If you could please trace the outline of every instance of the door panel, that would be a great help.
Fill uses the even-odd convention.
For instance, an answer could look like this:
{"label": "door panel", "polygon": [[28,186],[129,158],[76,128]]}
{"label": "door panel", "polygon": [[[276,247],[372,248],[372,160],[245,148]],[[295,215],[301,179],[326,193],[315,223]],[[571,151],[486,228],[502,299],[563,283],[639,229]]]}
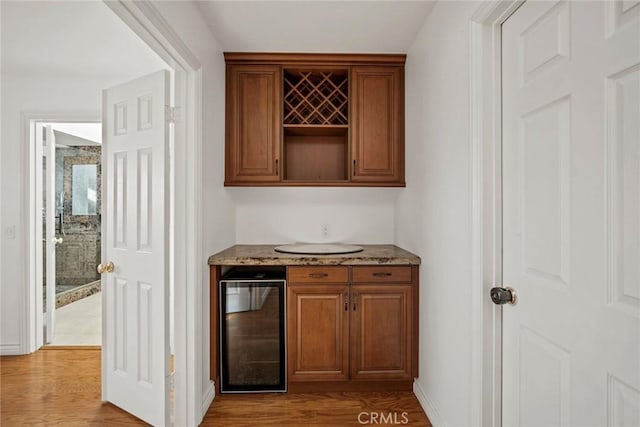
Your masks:
{"label": "door panel", "polygon": [[[563,97],[522,116],[518,153],[521,164],[518,170],[519,193],[521,197],[518,204],[522,247],[523,261],[521,273],[528,276],[535,276],[534,282],[541,280],[553,285],[569,286],[569,261],[570,257],[569,230],[570,207],[568,202],[569,198],[570,162],[569,156],[570,142],[570,117],[571,107],[570,98]],[[545,170],[545,174],[540,174],[541,169]]]}
{"label": "door panel", "polygon": [[169,103],[169,72],[161,71],[104,91],[103,96],[103,156],[104,180],[103,263],[114,262],[114,271],[103,273],[103,311],[104,315],[103,362],[103,399],[112,403],[153,425],[169,425],[169,287],[168,264],[169,186],[169,124],[165,117],[166,107]]}
{"label": "door panel", "polygon": [[411,359],[412,313],[411,286],[407,285],[352,285],[350,297],[351,313],[351,379],[412,379]]}
{"label": "door panel", "polygon": [[280,67],[269,65],[228,65],[227,70],[227,146],[226,179],[227,183],[240,182],[267,182],[280,180],[281,120],[282,77]]}
{"label": "door panel", "polygon": [[404,85],[402,67],[359,67],[352,67],[351,76],[351,121],[351,139],[353,166],[351,181],[356,182],[404,182],[404,156],[403,133],[404,129],[403,100]]}
{"label": "door panel", "polygon": [[640,208],[640,4],[625,2],[525,2],[502,26],[503,122],[503,285],[515,288],[518,298],[517,304],[503,306],[503,424],[507,426],[611,425],[632,426],[640,424]]}
{"label": "door panel", "polygon": [[349,330],[349,313],[346,304],[348,292],[348,285],[302,285],[288,284],[287,296],[288,336],[288,378],[289,382],[304,381],[331,381],[348,379]]}
{"label": "door panel", "polygon": [[636,316],[640,315],[640,251],[638,243],[640,232],[640,161],[640,128],[637,121],[640,116],[640,64],[615,75],[607,80],[608,104],[610,115],[607,124],[608,140],[607,191],[610,198],[608,208],[608,254],[609,270],[607,279],[609,304],[615,308]]}

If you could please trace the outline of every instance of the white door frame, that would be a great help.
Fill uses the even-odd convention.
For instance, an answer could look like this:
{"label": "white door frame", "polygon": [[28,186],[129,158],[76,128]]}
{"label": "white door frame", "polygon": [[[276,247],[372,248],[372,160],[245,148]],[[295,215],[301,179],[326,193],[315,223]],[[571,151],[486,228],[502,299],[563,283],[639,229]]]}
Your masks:
{"label": "white door frame", "polygon": [[[175,194],[173,217],[173,246],[171,276],[174,284],[175,394],[174,421],[176,425],[198,425],[214,398],[214,386],[212,381],[205,382],[202,378],[209,378],[209,349],[208,313],[201,301],[208,301],[203,292],[209,292],[203,286],[203,269],[202,240],[200,234],[202,227],[202,185],[201,181],[202,159],[202,70],[199,62],[149,0],[132,2],[123,0],[105,1],[106,5],[174,70],[174,103],[180,110],[174,129],[174,170],[172,186]],[[34,237],[37,231],[35,215],[37,199],[35,193],[36,180],[34,175],[35,147],[29,140],[30,131],[29,124],[34,120],[101,121],[100,112],[82,113],[22,113],[23,131],[22,140],[26,142],[24,160],[26,179],[25,204],[30,220],[25,235],[28,261],[26,275],[28,282],[25,291],[26,295],[22,334],[22,354],[37,351],[38,329],[36,317],[35,294],[37,273],[36,252],[41,246],[41,240]]]}
{"label": "white door frame", "polygon": [[502,426],[501,365],[502,311],[489,299],[489,289],[502,283],[502,185],[501,60],[501,25],[525,0],[519,0],[484,1],[470,20],[471,131],[472,211],[472,351],[471,358],[472,368],[472,424],[490,427]]}
{"label": "white door frame", "polygon": [[25,287],[25,317],[21,353],[25,354],[35,351],[43,345],[43,298],[42,294],[43,278],[42,212],[43,208],[42,195],[44,190],[42,184],[42,164],[43,147],[37,143],[36,134],[36,123],[40,122],[53,123],[101,123],[101,117],[99,112],[72,112],[25,112],[21,114],[22,130],[22,139],[25,143],[25,168],[27,188],[25,194],[28,217],[25,240],[27,253],[26,274],[28,286]]}

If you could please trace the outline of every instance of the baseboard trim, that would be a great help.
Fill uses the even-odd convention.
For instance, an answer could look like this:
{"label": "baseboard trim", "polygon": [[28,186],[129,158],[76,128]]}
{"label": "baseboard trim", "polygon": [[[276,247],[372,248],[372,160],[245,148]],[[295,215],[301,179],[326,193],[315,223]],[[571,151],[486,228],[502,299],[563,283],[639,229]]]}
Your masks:
{"label": "baseboard trim", "polygon": [[21,346],[18,342],[14,344],[0,344],[0,356],[7,356],[20,355],[24,354],[21,350]]}
{"label": "baseboard trim", "polygon": [[100,350],[103,348],[98,345],[45,345],[40,348],[40,350],[52,350],[50,351],[57,350]]}
{"label": "baseboard trim", "polygon": [[303,393],[346,392],[359,392],[412,391],[412,380],[352,380],[350,381],[319,381],[297,382],[289,382],[287,385],[287,393]]}
{"label": "baseboard trim", "polygon": [[413,384],[413,390],[415,395],[426,414],[430,421],[433,427],[446,427],[446,426],[439,412],[436,407],[433,403],[427,396],[427,395],[416,379]]}
{"label": "baseboard trim", "polygon": [[200,420],[203,420],[214,399],[215,395],[215,387],[213,381],[209,381],[207,389],[203,396],[201,411]]}

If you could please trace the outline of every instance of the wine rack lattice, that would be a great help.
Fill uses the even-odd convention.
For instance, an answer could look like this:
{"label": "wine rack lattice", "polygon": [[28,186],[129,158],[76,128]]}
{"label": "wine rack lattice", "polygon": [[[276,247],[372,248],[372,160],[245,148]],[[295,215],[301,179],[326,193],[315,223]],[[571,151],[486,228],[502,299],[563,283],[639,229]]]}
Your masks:
{"label": "wine rack lattice", "polygon": [[348,125],[348,80],[346,72],[316,71],[286,71],[284,75],[284,125]]}

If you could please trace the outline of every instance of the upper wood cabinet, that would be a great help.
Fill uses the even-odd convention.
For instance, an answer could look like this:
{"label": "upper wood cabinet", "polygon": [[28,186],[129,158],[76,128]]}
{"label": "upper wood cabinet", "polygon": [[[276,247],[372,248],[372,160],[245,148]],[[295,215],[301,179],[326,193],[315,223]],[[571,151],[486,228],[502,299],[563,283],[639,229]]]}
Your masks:
{"label": "upper wood cabinet", "polygon": [[322,54],[224,53],[227,65],[226,106],[226,186],[280,185],[305,186],[404,186],[404,69],[405,55]]}
{"label": "upper wood cabinet", "polygon": [[352,181],[357,182],[404,182],[404,130],[403,107],[404,102],[403,91],[403,67],[358,67],[351,68],[351,143],[353,168]]}
{"label": "upper wood cabinet", "polygon": [[256,183],[279,182],[281,131],[281,67],[273,65],[240,65],[227,65],[226,120],[227,145],[226,156],[226,184],[241,182],[248,183]]}

